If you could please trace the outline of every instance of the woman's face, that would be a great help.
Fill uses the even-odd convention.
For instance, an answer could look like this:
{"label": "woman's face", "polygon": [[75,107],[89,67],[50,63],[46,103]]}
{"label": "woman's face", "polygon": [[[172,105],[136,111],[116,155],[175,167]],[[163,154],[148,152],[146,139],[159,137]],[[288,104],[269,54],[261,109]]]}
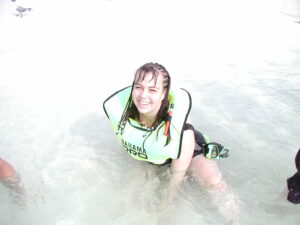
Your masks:
{"label": "woman's face", "polygon": [[146,77],[142,80],[137,80],[137,77],[134,83],[132,94],[133,101],[139,112],[139,113],[145,117],[152,118],[156,116],[161,106],[161,105],[166,93],[166,88],[163,87],[163,77],[162,75],[158,75],[156,80],[151,71],[144,76]]}

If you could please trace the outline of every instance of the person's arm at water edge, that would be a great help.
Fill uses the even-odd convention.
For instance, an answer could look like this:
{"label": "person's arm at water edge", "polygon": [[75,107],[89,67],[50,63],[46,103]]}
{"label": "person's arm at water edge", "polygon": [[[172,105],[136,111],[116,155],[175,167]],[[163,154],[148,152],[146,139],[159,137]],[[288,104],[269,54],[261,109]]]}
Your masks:
{"label": "person's arm at water edge", "polygon": [[194,132],[191,130],[186,130],[188,131],[184,131],[182,143],[181,154],[179,158],[175,160],[172,160],[171,169],[171,173],[168,197],[171,201],[183,182],[187,171],[191,162],[192,157],[193,155],[195,144]]}

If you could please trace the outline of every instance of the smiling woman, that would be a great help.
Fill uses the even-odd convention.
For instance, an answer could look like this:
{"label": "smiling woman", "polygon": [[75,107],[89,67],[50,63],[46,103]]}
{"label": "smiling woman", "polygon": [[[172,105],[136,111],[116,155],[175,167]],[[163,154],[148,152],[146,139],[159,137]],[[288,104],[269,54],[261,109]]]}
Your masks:
{"label": "smiling woman", "polygon": [[[171,80],[168,71],[161,65],[157,63],[146,63],[137,70],[132,86],[121,90],[117,92],[104,101],[103,107],[106,114],[112,125],[114,131],[122,143],[125,149],[133,158],[151,163],[159,166],[166,165],[171,165],[171,175],[168,190],[168,196],[164,201],[170,202],[175,198],[177,192],[184,180],[187,171],[192,172],[193,176],[203,185],[215,189],[220,193],[230,193],[216,162],[210,158],[221,158],[226,155],[227,150],[221,145],[217,143],[208,143],[208,139],[199,132],[195,130],[191,123],[189,115],[192,106],[190,93],[183,89],[170,89]],[[236,209],[238,208],[233,194],[230,202],[222,203],[230,206],[231,215],[224,211],[219,211],[230,220],[234,219],[233,215],[238,216]],[[225,209],[220,202],[215,199],[216,205],[221,209]]]}
{"label": "smiling woman", "polygon": [[167,109],[168,105],[167,98],[169,92],[170,82],[170,78],[167,72],[163,72],[163,68],[161,68],[161,76],[157,73],[153,73],[152,74],[150,64],[148,69],[146,65],[144,69],[139,69],[135,77],[132,94],[132,98],[137,110],[135,110],[136,116],[142,124],[148,127],[153,125],[156,119],[160,119],[160,116],[156,116],[161,110],[160,114],[164,113]]}

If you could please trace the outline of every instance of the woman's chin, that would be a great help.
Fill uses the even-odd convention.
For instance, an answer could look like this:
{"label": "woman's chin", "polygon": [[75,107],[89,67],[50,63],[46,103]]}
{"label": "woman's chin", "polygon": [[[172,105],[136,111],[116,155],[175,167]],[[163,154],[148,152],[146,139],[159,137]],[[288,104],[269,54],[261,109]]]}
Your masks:
{"label": "woman's chin", "polygon": [[145,109],[138,109],[139,113],[144,115],[148,115],[149,114],[149,110]]}
{"label": "woman's chin", "polygon": [[144,105],[137,107],[139,112],[143,114],[146,114],[150,112],[149,106],[142,106]]}

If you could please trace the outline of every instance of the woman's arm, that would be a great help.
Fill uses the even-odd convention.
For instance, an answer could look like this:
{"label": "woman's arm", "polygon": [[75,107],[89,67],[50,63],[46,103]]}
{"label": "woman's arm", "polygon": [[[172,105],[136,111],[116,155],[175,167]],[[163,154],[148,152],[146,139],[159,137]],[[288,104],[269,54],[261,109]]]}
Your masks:
{"label": "woman's arm", "polygon": [[191,130],[185,130],[183,136],[182,145],[180,157],[176,160],[172,160],[171,169],[171,175],[169,189],[169,200],[175,199],[174,198],[174,197],[178,189],[182,183],[185,177],[186,172],[190,165],[194,151],[195,143],[194,132]]}

